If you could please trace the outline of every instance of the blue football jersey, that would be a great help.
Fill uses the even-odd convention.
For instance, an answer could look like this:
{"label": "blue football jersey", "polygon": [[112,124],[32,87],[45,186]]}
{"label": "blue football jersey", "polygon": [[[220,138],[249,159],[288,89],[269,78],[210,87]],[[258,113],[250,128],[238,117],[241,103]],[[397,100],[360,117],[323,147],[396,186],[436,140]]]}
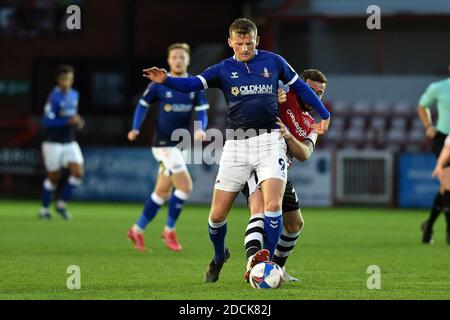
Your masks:
{"label": "blue football jersey", "polygon": [[288,85],[294,83],[299,77],[289,64],[280,56],[271,52],[262,50],[256,50],[254,58],[249,61],[245,62],[238,61],[234,56],[208,68],[204,72],[197,76],[202,82],[205,89],[209,87],[213,87],[220,88],[223,92],[228,105],[228,124],[230,129],[269,129],[276,128],[276,118],[278,114],[278,110],[277,92],[280,80]]}
{"label": "blue football jersey", "polygon": [[43,125],[45,129],[45,141],[65,143],[73,141],[76,139],[75,135],[76,131],[75,127],[69,124],[69,119],[78,114],[78,109],[79,95],[78,91],[74,89],[70,89],[66,92],[62,91],[59,87],[55,87],[48,97],[46,104],[44,108]]}
{"label": "blue football jersey", "polygon": [[179,141],[171,141],[171,137],[173,132],[178,129],[189,129],[193,110],[198,111],[209,109],[209,104],[203,91],[186,93],[171,89],[164,85],[151,82],[145,91],[139,103],[144,106],[149,107],[151,103],[158,102],[158,114],[156,127],[156,133],[153,146],[173,146],[179,143]]}

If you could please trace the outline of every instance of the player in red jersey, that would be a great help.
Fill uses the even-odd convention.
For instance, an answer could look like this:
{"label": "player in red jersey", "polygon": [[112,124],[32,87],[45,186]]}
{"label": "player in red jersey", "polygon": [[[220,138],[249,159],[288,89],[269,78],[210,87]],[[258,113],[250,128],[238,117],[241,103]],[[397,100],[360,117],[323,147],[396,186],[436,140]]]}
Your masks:
{"label": "player in red jersey", "polygon": [[[278,121],[281,133],[285,139],[288,147],[288,155],[290,159],[295,158],[302,162],[308,160],[312,153],[319,133],[324,135],[325,131],[317,131],[313,118],[308,112],[312,108],[298,99],[295,92],[286,87],[279,93],[280,111]],[[263,249],[264,237],[264,231],[263,196],[258,184],[258,177],[254,173],[244,188],[243,192],[247,199],[251,216],[246,230],[244,243],[248,262],[244,280],[247,280],[252,267],[259,262],[268,260],[270,255],[268,250]],[[275,251],[272,261],[281,266],[284,272],[284,281],[289,282],[299,280],[286,273],[285,264],[297,241],[304,224],[300,209],[298,198],[294,186],[288,178],[282,204],[283,218],[283,231]],[[310,69],[302,72],[302,78],[321,99],[326,87],[327,78],[318,70]]]}

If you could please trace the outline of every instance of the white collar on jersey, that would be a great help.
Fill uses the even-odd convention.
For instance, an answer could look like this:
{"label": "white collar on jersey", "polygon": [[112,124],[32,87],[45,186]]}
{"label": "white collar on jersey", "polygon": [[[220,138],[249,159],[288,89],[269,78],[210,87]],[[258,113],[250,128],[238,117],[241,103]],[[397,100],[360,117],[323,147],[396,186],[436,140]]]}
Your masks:
{"label": "white collar on jersey", "polygon": [[[258,55],[258,49],[255,49],[255,56]],[[235,55],[233,55],[233,59],[239,62],[241,61],[237,60]]]}
{"label": "white collar on jersey", "polygon": [[189,75],[187,72],[181,76],[176,76],[172,75],[169,71],[168,74],[168,75],[172,77],[188,77]]}

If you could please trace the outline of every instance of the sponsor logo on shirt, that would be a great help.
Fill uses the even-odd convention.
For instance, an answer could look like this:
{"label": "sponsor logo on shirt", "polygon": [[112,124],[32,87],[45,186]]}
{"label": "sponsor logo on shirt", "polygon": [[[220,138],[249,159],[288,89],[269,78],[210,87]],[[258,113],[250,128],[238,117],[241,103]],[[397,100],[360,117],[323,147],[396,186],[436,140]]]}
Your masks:
{"label": "sponsor logo on shirt", "polygon": [[[291,110],[292,109],[287,109],[287,113],[290,117],[295,127],[296,132],[299,136],[304,137],[308,136],[307,135],[307,131],[302,128],[296,119],[295,116]],[[309,128],[310,126],[310,124],[305,120],[304,119],[305,125],[306,123]]]}
{"label": "sponsor logo on shirt", "polygon": [[238,94],[244,95],[265,94],[269,94],[273,93],[273,86],[271,85],[263,85],[260,84],[256,85],[246,85],[238,87],[232,87],[231,90],[231,94],[235,96],[240,95]]}
{"label": "sponsor logo on shirt", "polygon": [[164,110],[167,112],[190,112],[192,109],[192,104],[165,104],[164,106]]}

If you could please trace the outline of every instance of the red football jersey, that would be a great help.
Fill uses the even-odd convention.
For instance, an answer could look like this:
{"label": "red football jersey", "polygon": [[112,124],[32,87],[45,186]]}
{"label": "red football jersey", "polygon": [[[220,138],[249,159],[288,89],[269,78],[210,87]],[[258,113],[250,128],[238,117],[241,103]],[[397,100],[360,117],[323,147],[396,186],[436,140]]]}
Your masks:
{"label": "red football jersey", "polygon": [[302,141],[306,139],[312,132],[312,124],[314,124],[314,120],[312,116],[307,112],[302,110],[299,103],[297,95],[291,88],[287,93],[287,101],[279,105],[279,116],[282,121],[291,133],[297,140]]}

